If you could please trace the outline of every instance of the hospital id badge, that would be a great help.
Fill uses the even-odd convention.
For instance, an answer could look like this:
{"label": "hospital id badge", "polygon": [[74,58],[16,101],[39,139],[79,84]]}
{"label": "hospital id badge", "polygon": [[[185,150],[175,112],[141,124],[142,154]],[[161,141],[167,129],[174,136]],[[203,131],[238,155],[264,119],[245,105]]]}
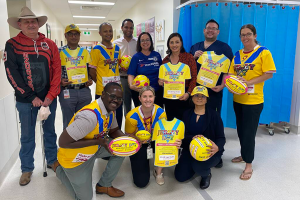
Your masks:
{"label": "hospital id badge", "polygon": [[69,99],[70,97],[69,89],[64,89],[66,90],[63,90],[64,95],[64,99]]}
{"label": "hospital id badge", "polygon": [[153,157],[153,150],[150,145],[147,147],[147,159],[152,159]]}

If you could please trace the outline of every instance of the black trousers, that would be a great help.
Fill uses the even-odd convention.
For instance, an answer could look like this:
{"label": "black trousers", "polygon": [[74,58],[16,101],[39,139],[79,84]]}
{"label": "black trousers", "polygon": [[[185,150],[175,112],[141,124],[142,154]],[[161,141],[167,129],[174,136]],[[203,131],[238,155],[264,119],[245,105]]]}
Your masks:
{"label": "black trousers", "polygon": [[181,157],[180,156],[179,161],[175,168],[175,177],[177,181],[182,182],[186,181],[192,178],[194,175],[196,173],[202,177],[204,177],[208,176],[211,172],[211,168],[217,165],[221,159],[221,154],[216,154],[208,160],[206,161],[198,161],[192,157],[189,151],[189,149],[183,149]]}
{"label": "black trousers", "polygon": [[[117,109],[115,113],[116,113],[116,118],[120,131],[122,126],[123,112],[123,103],[121,103],[121,104]],[[95,99],[97,99],[101,97],[100,95],[95,95]]]}
{"label": "black trousers", "polygon": [[[155,92],[155,99],[154,103],[161,107],[161,108],[165,108],[163,107],[164,105],[163,92],[163,88],[161,87],[156,91]],[[133,90],[131,90],[132,97],[135,107],[139,106],[141,105],[141,101],[140,103],[138,96],[139,98],[139,93]]]}
{"label": "black trousers", "polygon": [[[148,144],[143,144],[138,152],[130,157],[131,166],[133,178],[133,181],[136,186],[140,188],[146,187],[149,182],[150,178],[150,170],[149,161],[147,158],[147,150]],[[155,144],[154,142],[151,142],[152,149],[154,150]]]}
{"label": "black trousers", "polygon": [[168,99],[164,99],[165,107],[165,109],[167,116],[168,121],[173,120],[175,118],[182,120],[183,116],[183,113],[190,107],[189,104],[189,98],[187,101],[183,101],[176,99],[177,100]]}
{"label": "black trousers", "polygon": [[234,109],[236,116],[237,131],[240,142],[241,150],[241,155],[243,159],[246,163],[250,163],[254,160],[255,144],[255,139],[259,121],[260,115],[263,109],[263,103],[255,105],[247,105],[234,102]]}

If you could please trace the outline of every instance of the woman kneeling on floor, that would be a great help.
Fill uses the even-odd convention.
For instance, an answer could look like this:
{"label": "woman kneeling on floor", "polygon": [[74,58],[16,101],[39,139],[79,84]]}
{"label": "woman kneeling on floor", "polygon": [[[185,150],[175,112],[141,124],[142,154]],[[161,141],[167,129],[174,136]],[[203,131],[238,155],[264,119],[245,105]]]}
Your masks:
{"label": "woman kneeling on floor", "polygon": [[[214,110],[207,108],[206,105],[208,97],[208,92],[206,88],[202,86],[196,86],[191,94],[192,98],[192,101],[195,107],[186,111],[183,116],[183,121],[185,124],[185,137],[182,141],[182,148],[183,148],[181,157],[179,158],[179,162],[175,169],[175,177],[179,182],[183,182],[191,179],[194,175],[196,173],[202,177],[200,184],[200,188],[203,189],[209,188],[211,176],[211,168],[216,166],[219,162],[224,151],[225,139],[223,122],[219,114]],[[189,148],[190,143],[194,138],[203,136],[208,138],[212,144],[208,150],[208,154],[210,154],[210,158],[206,161],[198,161],[191,156]]]}

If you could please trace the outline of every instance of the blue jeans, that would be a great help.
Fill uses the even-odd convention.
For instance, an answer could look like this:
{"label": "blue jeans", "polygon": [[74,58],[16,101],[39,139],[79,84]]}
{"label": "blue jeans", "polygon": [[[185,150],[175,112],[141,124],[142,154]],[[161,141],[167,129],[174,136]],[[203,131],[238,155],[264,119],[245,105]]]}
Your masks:
{"label": "blue jeans", "polygon": [[[27,103],[17,102],[16,104],[19,114],[19,118],[21,125],[21,147],[19,155],[21,162],[21,168],[22,172],[29,172],[33,171],[34,167],[34,157],[35,143],[35,131],[38,109],[39,111],[40,107],[33,107],[31,103]],[[44,143],[45,153],[46,159],[48,164],[53,164],[57,159],[57,147],[56,142],[57,136],[55,132],[55,126],[54,128],[56,110],[57,106],[57,101],[55,98],[49,107],[51,113],[48,118],[43,124],[44,138]]]}

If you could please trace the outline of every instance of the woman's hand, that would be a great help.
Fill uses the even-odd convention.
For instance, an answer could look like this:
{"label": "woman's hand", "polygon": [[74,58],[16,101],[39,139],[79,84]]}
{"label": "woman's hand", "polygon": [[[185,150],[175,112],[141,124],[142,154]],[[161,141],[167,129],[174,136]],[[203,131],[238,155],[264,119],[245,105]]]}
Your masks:
{"label": "woman's hand", "polygon": [[197,135],[192,138],[194,139],[202,137],[205,137],[202,135]]}
{"label": "woman's hand", "polygon": [[178,100],[185,101],[189,98],[189,94],[187,93],[184,94],[178,98],[180,99]]}
{"label": "woman's hand", "polygon": [[178,139],[176,140],[175,141],[175,142],[177,149],[180,149],[182,142],[182,140]]}
{"label": "woman's hand", "polygon": [[141,87],[138,87],[137,84],[133,85],[134,84],[130,85],[130,89],[135,91],[138,92],[141,90]]}
{"label": "woman's hand", "polygon": [[210,141],[212,145],[208,145],[206,146],[210,149],[207,149],[208,154],[210,154],[209,158],[210,157],[211,157],[216,153],[220,150],[219,149],[217,145],[211,140],[209,138],[209,142]]}
{"label": "woman's hand", "polygon": [[163,79],[159,79],[158,82],[159,85],[163,87],[164,86],[164,82],[165,82]]}

